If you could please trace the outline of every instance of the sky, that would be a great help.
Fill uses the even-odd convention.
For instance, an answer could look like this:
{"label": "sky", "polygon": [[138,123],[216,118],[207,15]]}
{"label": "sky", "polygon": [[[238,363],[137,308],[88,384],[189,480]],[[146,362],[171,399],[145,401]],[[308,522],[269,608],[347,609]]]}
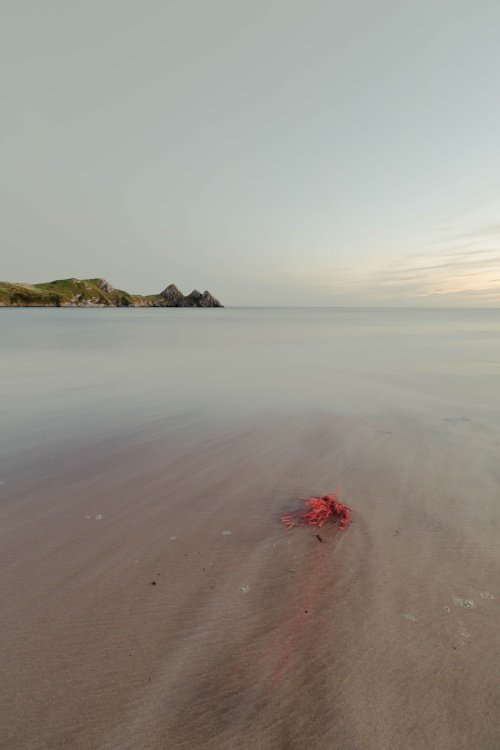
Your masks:
{"label": "sky", "polygon": [[39,282],[56,278],[105,276],[114,286],[136,293],[156,293],[173,281],[185,292],[208,289],[228,305],[496,306],[500,305],[500,3],[495,0],[46,0],[0,0],[0,80],[2,89],[0,127],[0,279]]}

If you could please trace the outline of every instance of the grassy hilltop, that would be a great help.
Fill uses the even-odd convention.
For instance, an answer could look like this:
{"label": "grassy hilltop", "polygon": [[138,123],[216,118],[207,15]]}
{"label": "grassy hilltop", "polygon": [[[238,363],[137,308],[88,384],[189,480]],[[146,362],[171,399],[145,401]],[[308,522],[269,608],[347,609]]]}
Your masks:
{"label": "grassy hilltop", "polygon": [[36,284],[0,282],[0,306],[17,307],[97,307],[101,306],[128,307],[223,307],[208,291],[201,293],[196,290],[185,296],[172,284],[159,294],[151,295],[136,295],[114,288],[104,278],[82,279],[71,278]]}

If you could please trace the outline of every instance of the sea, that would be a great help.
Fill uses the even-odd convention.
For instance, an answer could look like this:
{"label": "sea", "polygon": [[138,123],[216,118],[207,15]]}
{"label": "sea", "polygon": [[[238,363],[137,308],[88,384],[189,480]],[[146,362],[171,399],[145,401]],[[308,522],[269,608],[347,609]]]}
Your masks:
{"label": "sea", "polygon": [[11,456],[42,443],[79,437],[110,436],[132,428],[187,415],[201,424],[208,419],[224,419],[313,410],[344,414],[357,413],[376,415],[392,412],[439,415],[443,420],[479,420],[497,430],[500,426],[500,309],[237,308],[216,309],[11,309],[0,309],[0,456]]}

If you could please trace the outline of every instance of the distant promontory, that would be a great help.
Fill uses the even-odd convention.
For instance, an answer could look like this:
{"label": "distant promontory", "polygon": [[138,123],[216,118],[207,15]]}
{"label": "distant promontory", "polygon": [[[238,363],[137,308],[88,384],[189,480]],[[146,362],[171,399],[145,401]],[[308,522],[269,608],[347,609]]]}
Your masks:
{"label": "distant promontory", "polygon": [[201,307],[224,307],[221,303],[207,291],[201,292],[194,290],[188,295],[183,295],[175,285],[171,284],[158,294],[148,295],[136,295],[115,288],[103,278],[82,279],[71,278],[38,284],[0,282],[0,307]]}

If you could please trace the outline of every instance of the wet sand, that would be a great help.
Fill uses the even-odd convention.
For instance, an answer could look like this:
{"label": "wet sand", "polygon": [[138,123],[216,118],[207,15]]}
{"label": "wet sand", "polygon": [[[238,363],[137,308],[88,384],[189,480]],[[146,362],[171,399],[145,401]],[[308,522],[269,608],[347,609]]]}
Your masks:
{"label": "wet sand", "polygon": [[[39,445],[9,463],[0,477],[0,575],[2,658],[0,744],[1,748],[214,749],[428,750],[496,750],[500,745],[500,592],[498,431],[456,414],[346,414],[311,412],[199,424],[195,418],[159,421],[108,439],[73,438],[59,444]],[[300,496],[337,489],[353,510],[354,524],[344,531],[324,527],[320,544],[311,528],[282,531],[279,515],[296,507]]]}

